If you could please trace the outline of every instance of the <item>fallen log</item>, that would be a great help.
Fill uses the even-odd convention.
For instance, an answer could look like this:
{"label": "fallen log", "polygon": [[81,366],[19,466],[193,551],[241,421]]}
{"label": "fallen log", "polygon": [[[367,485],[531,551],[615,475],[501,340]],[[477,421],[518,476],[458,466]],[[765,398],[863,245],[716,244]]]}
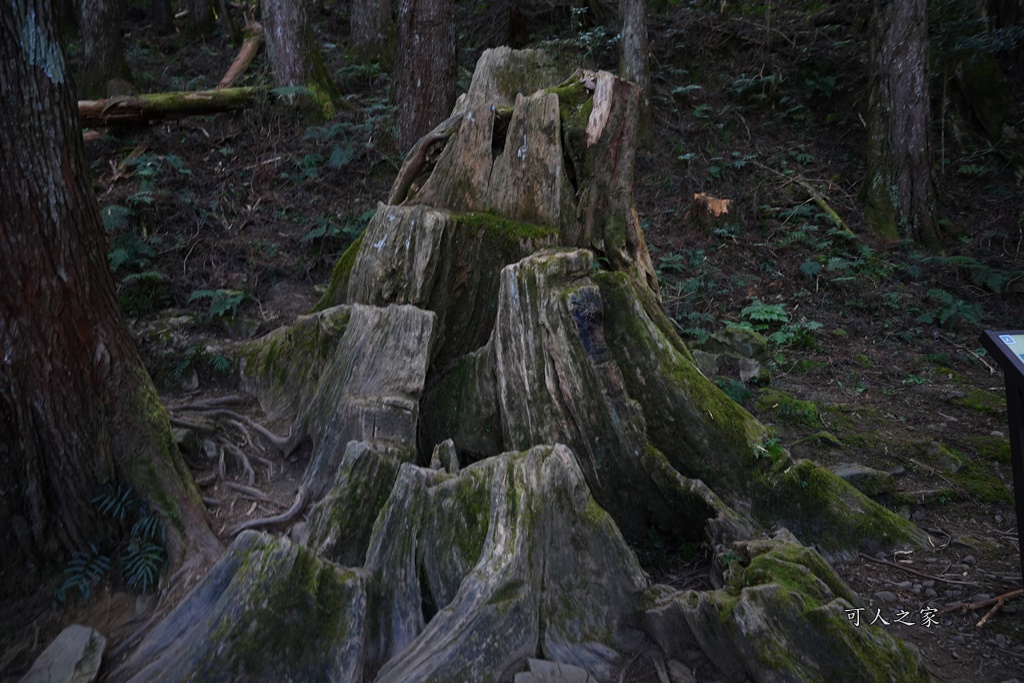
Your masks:
{"label": "fallen log", "polygon": [[101,100],[83,100],[78,102],[81,127],[95,127],[131,123],[149,123],[160,120],[181,118],[192,115],[217,113],[248,107],[267,95],[270,89],[263,87],[242,87],[188,92],[173,92],[113,97]]}

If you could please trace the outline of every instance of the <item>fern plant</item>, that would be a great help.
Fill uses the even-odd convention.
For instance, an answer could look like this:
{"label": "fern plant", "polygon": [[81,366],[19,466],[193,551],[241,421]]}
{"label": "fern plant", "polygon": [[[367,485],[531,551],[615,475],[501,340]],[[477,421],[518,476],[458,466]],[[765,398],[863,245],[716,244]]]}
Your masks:
{"label": "fern plant", "polygon": [[87,550],[74,552],[65,569],[65,580],[55,593],[55,600],[65,605],[69,598],[76,597],[87,603],[95,589],[114,570],[126,586],[142,592],[147,592],[155,588],[159,573],[166,561],[166,528],[162,520],[149,507],[145,499],[137,496],[131,487],[108,482],[90,502],[95,510],[106,522],[98,538],[89,543]]}
{"label": "fern plant", "polygon": [[243,290],[221,289],[215,290],[199,290],[193,291],[189,298],[189,302],[205,299],[210,299],[208,319],[219,318],[229,314],[233,318],[237,313],[238,305],[247,298],[248,294]]}

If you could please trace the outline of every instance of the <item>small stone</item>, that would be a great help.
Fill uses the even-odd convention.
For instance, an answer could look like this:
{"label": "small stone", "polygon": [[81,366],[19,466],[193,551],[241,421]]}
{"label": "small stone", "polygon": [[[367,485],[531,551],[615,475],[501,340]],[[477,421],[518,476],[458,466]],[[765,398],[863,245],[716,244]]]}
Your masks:
{"label": "small stone", "polygon": [[935,581],[930,579],[929,579],[922,582],[922,586],[926,588],[933,588],[935,585]]}
{"label": "small stone", "polygon": [[889,603],[895,602],[898,600],[898,596],[894,593],[890,591],[879,591],[874,594],[875,598],[884,602]]}
{"label": "small stone", "polygon": [[969,601],[973,603],[984,602],[990,600],[992,596],[990,594],[980,593],[982,594],[977,594],[973,596]]}
{"label": "small stone", "polygon": [[932,588],[926,588],[923,592],[923,596],[927,599],[932,599],[937,597],[937,592]]}
{"label": "small stone", "polygon": [[953,636],[949,639],[951,644],[961,646],[966,646],[966,640],[963,636],[958,634]]}
{"label": "small stone", "polygon": [[899,588],[903,589],[907,589],[911,588],[913,582],[909,581],[904,581],[896,584],[895,585]]}
{"label": "small stone", "polygon": [[926,520],[928,516],[928,512],[922,508],[913,512],[911,519],[916,522],[921,522]]}
{"label": "small stone", "polygon": [[1002,516],[997,514],[998,515],[995,515],[994,519],[997,524],[1003,524],[1005,520]]}
{"label": "small stone", "polygon": [[968,555],[961,559],[963,564],[970,566],[976,565],[978,560],[972,555]]}
{"label": "small stone", "polygon": [[81,625],[71,625],[64,629],[36,660],[28,673],[21,679],[20,683],[39,683],[55,681],[74,681],[78,683],[90,683],[95,680],[100,666],[102,655],[106,645],[106,639],[97,630]]}

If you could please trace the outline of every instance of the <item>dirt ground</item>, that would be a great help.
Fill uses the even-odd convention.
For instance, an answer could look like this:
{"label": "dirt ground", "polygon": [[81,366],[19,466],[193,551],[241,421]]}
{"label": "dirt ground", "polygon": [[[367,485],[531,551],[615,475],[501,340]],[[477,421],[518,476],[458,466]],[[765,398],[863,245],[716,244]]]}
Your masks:
{"label": "dirt ground", "polygon": [[[1022,588],[1002,374],[977,341],[981,329],[1024,328],[1024,217],[1019,156],[985,140],[967,118],[944,134],[936,174],[947,247],[941,256],[866,235],[857,196],[863,172],[866,48],[855,17],[820,25],[795,15],[722,14],[693,3],[652,17],[654,135],[637,159],[636,202],[661,281],[666,308],[693,349],[730,324],[750,325],[769,338],[768,381],[744,388],[725,375],[718,382],[766,424],[793,454],[832,466],[852,462],[890,473],[892,485],[878,499],[927,530],[936,546],[928,551],[847,558],[834,566],[865,601],[856,616],[914,644],[937,681],[1005,681],[1024,678],[1024,600],[1011,599],[979,626],[990,607],[956,608]],[[395,108],[389,101],[391,79],[383,67],[345,64],[346,24],[333,12],[314,15],[317,36],[345,98],[333,119],[313,126],[279,105],[113,132],[87,145],[121,299],[145,361],[174,416],[189,416],[180,406],[237,394],[235,351],[240,344],[293,319],[314,305],[339,255],[364,226],[377,203],[385,198],[402,158],[394,143]],[[292,503],[305,462],[302,450],[285,460],[255,437],[253,467],[252,482],[228,453],[220,480],[217,459],[196,448],[188,456],[218,534],[247,518],[278,514]],[[109,635],[114,651],[158,609],[157,598],[104,589],[89,604],[51,609],[49,595],[13,608],[40,614],[5,643],[0,680],[12,679],[65,623],[89,619]],[[126,38],[136,87],[142,92],[213,87],[230,64],[235,50],[222,35],[203,41],[153,37],[140,13]],[[698,588],[708,581],[703,553],[652,543],[637,549],[654,580]],[[569,37],[599,63],[613,53],[608,32],[589,24],[573,33],[567,16],[563,26],[537,28],[532,38]],[[696,192],[732,201],[728,215],[697,221],[692,198]],[[241,84],[266,83],[268,69],[260,56]],[[230,409],[262,421],[258,406],[245,398]],[[464,52],[459,82],[466,87],[474,53]],[[1021,126],[1023,87],[1017,87],[1012,121]],[[843,220],[849,232],[827,218],[814,193]],[[228,481],[259,489],[260,495],[229,487]],[[1022,73],[1010,69],[1010,85],[1022,86]],[[288,424],[268,424],[272,432],[287,433]]]}

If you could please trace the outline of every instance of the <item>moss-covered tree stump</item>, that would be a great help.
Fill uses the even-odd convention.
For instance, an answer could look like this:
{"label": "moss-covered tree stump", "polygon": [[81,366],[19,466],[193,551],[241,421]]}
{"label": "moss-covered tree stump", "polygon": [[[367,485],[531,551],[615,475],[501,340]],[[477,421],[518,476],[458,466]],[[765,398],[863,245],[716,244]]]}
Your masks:
{"label": "moss-covered tree stump", "polygon": [[[606,73],[561,73],[544,53],[503,49],[484,53],[470,89],[453,114],[410,152],[387,205],[382,203],[363,236],[341,260],[318,311],[253,343],[246,354],[244,377],[269,412],[294,418],[293,440],[309,438],[313,448],[301,494],[289,514],[245,525],[283,531],[308,513],[289,541],[246,531],[195,592],[144,640],[124,671],[147,680],[182,681],[195,674],[205,679],[371,681],[483,681],[542,680],[545,670],[597,681],[666,679],[686,654],[699,649],[718,679],[730,681],[836,680],[851,671],[886,670],[879,680],[927,680],[914,652],[876,627],[851,624],[845,612],[860,603],[825,560],[871,548],[920,545],[924,534],[810,461],[794,462],[757,421],[703,376],[662,310],[656,282],[632,203],[632,162],[637,89]],[[627,541],[651,533],[712,548],[708,577],[717,590],[683,591],[650,584]]]}

